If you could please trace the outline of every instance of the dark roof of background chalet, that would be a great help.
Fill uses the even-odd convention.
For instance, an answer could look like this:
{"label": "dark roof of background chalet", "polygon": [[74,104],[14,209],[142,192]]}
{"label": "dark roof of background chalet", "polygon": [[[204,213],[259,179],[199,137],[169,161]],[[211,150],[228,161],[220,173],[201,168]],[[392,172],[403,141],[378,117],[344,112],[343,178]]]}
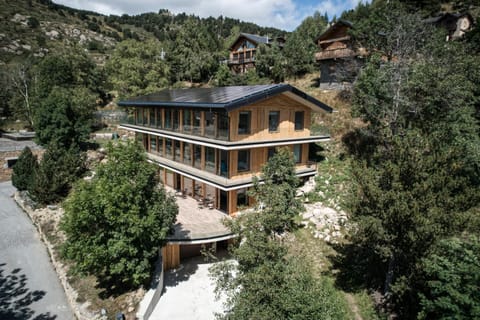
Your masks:
{"label": "dark roof of background chalet", "polygon": [[269,37],[256,35],[252,34],[244,33],[240,33],[240,36],[243,36],[249,40],[250,40],[258,44],[268,44],[271,39]]}
{"label": "dark roof of background chalet", "polygon": [[472,16],[468,13],[445,13],[435,17],[431,17],[423,20],[423,22],[428,23],[435,24],[440,22],[443,20],[451,19],[452,20],[456,20],[465,16],[466,17],[473,21],[473,20]]}
{"label": "dark roof of background chalet", "polygon": [[326,38],[327,38],[337,29],[342,26],[346,26],[350,28],[353,28],[353,23],[347,20],[341,19],[340,19],[328,28],[320,35],[316,38],[315,42],[317,42]]}
{"label": "dark roof of background chalet", "polygon": [[288,84],[273,84],[271,85],[233,86],[224,87],[206,88],[170,89],[166,89],[159,92],[132,98],[119,102],[118,106],[156,106],[179,107],[209,108],[214,109],[224,109],[228,111],[263,100],[284,92],[290,92],[302,98],[327,112],[333,112],[332,108],[294,87]]}

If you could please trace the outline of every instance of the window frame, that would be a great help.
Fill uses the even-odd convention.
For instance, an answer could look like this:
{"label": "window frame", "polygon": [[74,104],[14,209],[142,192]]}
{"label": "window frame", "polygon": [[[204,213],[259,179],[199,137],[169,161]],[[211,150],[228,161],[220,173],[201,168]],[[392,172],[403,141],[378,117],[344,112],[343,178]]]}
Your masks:
{"label": "window frame", "polygon": [[[303,145],[301,144],[297,144],[293,145],[293,149],[292,152],[294,156],[295,163],[298,164],[302,162]],[[296,153],[296,148],[298,148],[298,158],[297,160]]]}
{"label": "window frame", "polygon": [[[272,110],[268,112],[268,129],[269,133],[274,133],[279,132],[280,118],[280,111]],[[277,121],[275,130],[272,130],[271,123],[271,116],[274,114],[278,115],[277,116]]]}
{"label": "window frame", "polygon": [[[297,131],[303,131],[305,128],[305,111],[295,111],[294,116],[294,130]],[[301,114],[301,123],[299,122],[297,122],[297,114]],[[301,128],[297,127],[297,124],[300,124],[301,126]]]}
{"label": "window frame", "polygon": [[[241,111],[239,112],[238,123],[237,133],[240,135],[246,135],[251,133],[251,113],[253,113],[249,110],[245,110],[247,111]],[[243,131],[241,131],[241,123],[242,114],[248,116],[247,128]]]}
{"label": "window frame", "polygon": [[[251,164],[251,153],[249,149],[245,149],[241,150],[238,150],[237,153],[237,172],[247,172],[251,170],[250,168]],[[245,169],[240,169],[239,167],[240,153],[242,153],[244,152],[247,154],[246,159],[246,164],[247,164]]]}

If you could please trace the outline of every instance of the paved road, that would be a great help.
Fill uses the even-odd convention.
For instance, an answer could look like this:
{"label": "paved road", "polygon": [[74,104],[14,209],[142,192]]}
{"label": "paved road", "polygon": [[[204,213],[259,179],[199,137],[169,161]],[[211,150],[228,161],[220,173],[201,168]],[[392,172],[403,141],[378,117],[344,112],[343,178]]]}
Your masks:
{"label": "paved road", "polygon": [[35,228],[27,216],[16,204],[11,196],[14,192],[11,181],[0,183],[0,319],[11,320],[29,319],[42,320],[66,320],[75,319],[70,309],[64,292],[49,259],[47,251],[36,232]]}

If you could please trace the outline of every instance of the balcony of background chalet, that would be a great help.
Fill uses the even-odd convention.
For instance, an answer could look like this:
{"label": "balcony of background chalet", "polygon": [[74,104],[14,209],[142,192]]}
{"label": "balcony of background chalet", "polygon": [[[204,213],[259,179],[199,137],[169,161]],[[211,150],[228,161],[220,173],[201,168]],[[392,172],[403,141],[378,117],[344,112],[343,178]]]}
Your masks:
{"label": "balcony of background chalet", "polygon": [[245,58],[239,59],[241,58],[235,59],[229,59],[228,61],[228,65],[244,64],[249,63],[254,63],[255,61],[255,57],[250,57],[252,58]]}
{"label": "balcony of background chalet", "polygon": [[343,58],[354,57],[358,54],[357,53],[356,51],[350,48],[338,48],[340,49],[328,50],[320,51],[315,53],[315,58],[317,61],[322,60],[332,59]]}

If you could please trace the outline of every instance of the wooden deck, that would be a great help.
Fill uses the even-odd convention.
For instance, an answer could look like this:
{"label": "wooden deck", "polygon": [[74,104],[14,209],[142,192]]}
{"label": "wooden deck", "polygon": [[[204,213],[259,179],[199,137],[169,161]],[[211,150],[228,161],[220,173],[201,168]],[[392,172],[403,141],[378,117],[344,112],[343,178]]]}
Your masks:
{"label": "wooden deck", "polygon": [[[179,213],[174,227],[175,233],[167,238],[171,242],[182,244],[194,244],[207,243],[227,239],[233,237],[232,232],[222,223],[226,219],[231,219],[227,214],[219,210],[214,209],[210,209],[206,207],[200,208],[197,200],[190,197],[184,198],[178,195],[176,198],[179,209]],[[171,194],[175,194],[175,190],[165,185],[166,190]]]}

